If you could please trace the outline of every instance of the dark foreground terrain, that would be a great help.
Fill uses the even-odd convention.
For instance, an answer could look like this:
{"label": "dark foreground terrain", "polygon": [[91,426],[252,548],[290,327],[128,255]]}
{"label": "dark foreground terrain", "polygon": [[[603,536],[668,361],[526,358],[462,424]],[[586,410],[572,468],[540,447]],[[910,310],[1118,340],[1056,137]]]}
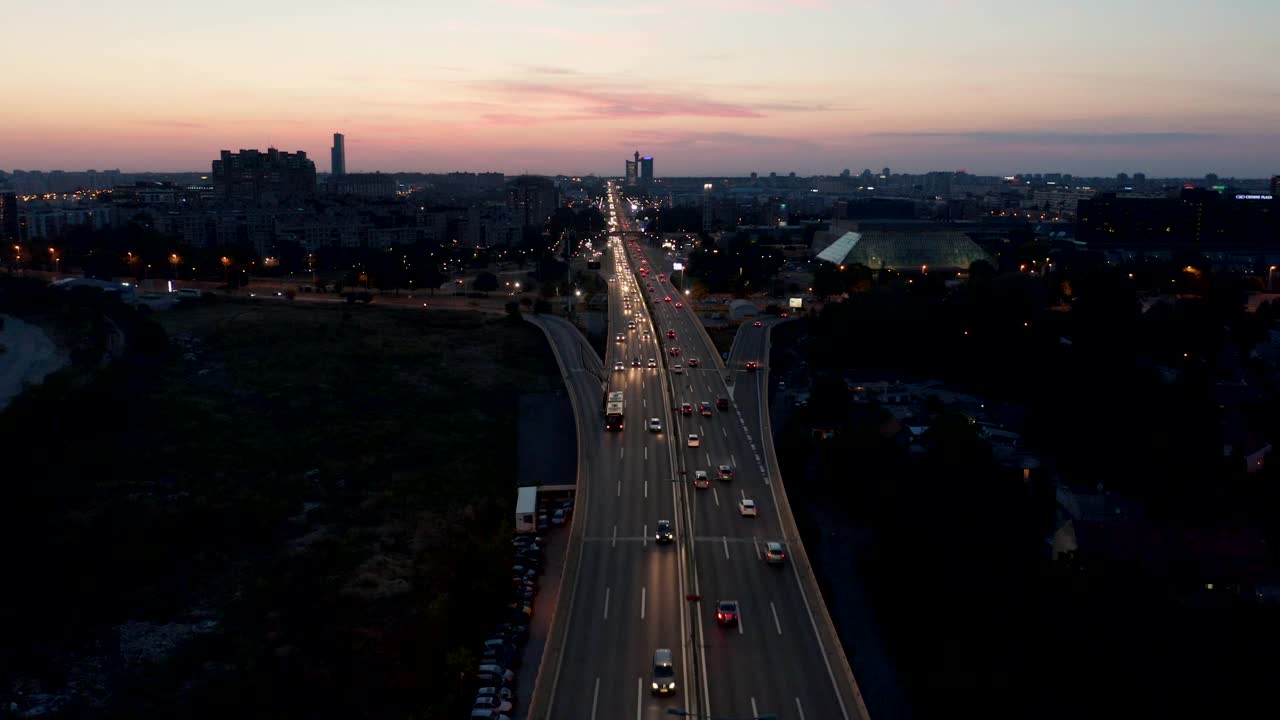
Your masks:
{"label": "dark foreground terrain", "polygon": [[231,301],[182,307],[153,316],[169,336],[166,350],[94,370],[68,371],[20,397],[0,419],[7,471],[0,485],[0,556],[6,573],[0,611],[0,717],[184,718],[266,717],[421,718],[451,716],[470,704],[461,675],[475,666],[475,646],[505,603],[514,477],[518,394],[559,388],[558,371],[540,331],[518,320],[361,307],[332,307]]}

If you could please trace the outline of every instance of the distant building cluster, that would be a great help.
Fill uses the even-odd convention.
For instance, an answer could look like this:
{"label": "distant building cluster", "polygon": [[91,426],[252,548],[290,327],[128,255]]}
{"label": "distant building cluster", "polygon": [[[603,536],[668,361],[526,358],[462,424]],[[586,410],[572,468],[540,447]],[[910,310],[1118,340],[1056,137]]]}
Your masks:
{"label": "distant building cluster", "polygon": [[651,155],[642,157],[637,150],[632,159],[626,160],[625,169],[624,184],[629,187],[651,187],[654,183],[654,159]]}

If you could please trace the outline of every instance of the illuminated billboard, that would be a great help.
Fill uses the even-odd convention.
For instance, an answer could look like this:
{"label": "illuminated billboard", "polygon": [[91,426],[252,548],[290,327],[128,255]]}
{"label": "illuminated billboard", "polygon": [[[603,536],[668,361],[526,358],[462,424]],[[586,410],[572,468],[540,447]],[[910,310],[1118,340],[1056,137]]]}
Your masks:
{"label": "illuminated billboard", "polygon": [[672,266],[674,272],[678,272],[684,270],[684,264],[679,262],[674,262]]}
{"label": "illuminated billboard", "polygon": [[789,308],[794,309],[801,309],[803,306],[803,298],[799,297],[793,297],[789,299]]}

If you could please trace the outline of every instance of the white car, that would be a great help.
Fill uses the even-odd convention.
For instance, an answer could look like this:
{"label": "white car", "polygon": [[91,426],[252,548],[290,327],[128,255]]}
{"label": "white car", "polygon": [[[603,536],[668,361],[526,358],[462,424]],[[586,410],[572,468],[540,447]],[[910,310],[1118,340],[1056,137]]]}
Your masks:
{"label": "white car", "polygon": [[744,498],[738,502],[739,513],[744,517],[757,517],[758,513],[757,508],[753,500]]}
{"label": "white car", "polygon": [[683,374],[683,368],[681,364],[674,364],[671,371],[675,374]]}
{"label": "white car", "polygon": [[614,371],[624,371],[625,367],[624,363],[620,361],[614,363]]}
{"label": "white car", "polygon": [[650,358],[647,364],[648,368],[656,368],[657,366],[656,359],[654,358]]}
{"label": "white car", "polygon": [[659,418],[653,417],[648,422],[648,428],[649,432],[657,433],[662,431],[662,424]]}
{"label": "white car", "polygon": [[699,435],[695,434],[689,434],[687,443],[688,447],[700,447],[700,443],[701,443]]}

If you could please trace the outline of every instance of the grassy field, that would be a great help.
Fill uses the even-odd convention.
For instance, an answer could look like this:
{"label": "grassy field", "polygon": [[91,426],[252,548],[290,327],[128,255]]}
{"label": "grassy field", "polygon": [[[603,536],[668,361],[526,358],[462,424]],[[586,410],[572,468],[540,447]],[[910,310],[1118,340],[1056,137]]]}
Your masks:
{"label": "grassy field", "polygon": [[181,308],[154,316],[169,334],[171,351],[163,362],[117,364],[86,384],[62,377],[25,396],[0,418],[0,433],[35,472],[0,487],[5,564],[16,579],[0,599],[0,701],[21,687],[24,707],[39,693],[70,716],[139,718],[251,716],[400,718],[456,716],[470,689],[460,675],[474,665],[475,646],[508,598],[507,537],[514,498],[517,394],[558,388],[559,370],[541,332],[526,323],[468,313],[426,313],[399,309],[229,301]]}

